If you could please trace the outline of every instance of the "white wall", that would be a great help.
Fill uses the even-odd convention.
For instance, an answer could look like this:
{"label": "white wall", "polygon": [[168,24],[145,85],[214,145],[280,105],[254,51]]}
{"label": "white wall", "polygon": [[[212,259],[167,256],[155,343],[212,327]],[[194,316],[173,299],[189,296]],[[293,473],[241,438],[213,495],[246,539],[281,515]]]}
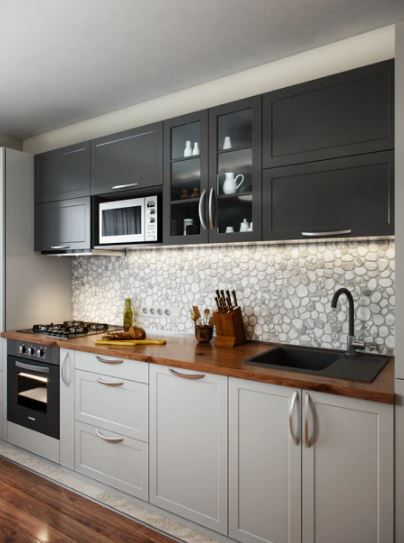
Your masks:
{"label": "white wall", "polygon": [[394,57],[394,25],[383,28],[308,51],[245,71],[123,109],[26,139],[23,143],[23,149],[28,152],[36,153],[105,135],[198,110],[309,80],[380,61]]}
{"label": "white wall", "polygon": [[0,147],[6,147],[18,150],[22,150],[22,140],[18,138],[11,136],[6,135],[4,134],[0,134]]}

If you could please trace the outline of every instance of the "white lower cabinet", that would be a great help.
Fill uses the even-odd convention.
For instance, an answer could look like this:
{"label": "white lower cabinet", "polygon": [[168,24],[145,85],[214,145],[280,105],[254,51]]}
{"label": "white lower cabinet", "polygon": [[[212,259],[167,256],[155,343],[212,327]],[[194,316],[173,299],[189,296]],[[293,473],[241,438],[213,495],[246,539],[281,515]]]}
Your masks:
{"label": "white lower cabinet", "polygon": [[355,543],[394,543],[394,419],[393,406],[380,403],[314,392],[303,392],[303,399],[303,481],[302,492],[303,514],[303,543],[339,543],[343,541]]}
{"label": "white lower cabinet", "polygon": [[394,408],[389,405],[327,394],[289,389],[283,387],[230,378],[229,445],[229,536],[243,543],[298,543],[393,543],[394,482],[393,478]]}
{"label": "white lower cabinet", "polygon": [[75,418],[74,414],[75,408],[75,397],[74,393],[75,375],[74,371],[75,363],[75,351],[62,349],[60,351],[60,465],[74,469],[74,448]]}
{"label": "white lower cabinet", "polygon": [[148,385],[127,380],[83,371],[75,371],[75,398],[76,420],[147,442],[148,438]]}
{"label": "white lower cabinet", "polygon": [[227,377],[159,366],[150,364],[150,502],[160,507],[223,534],[227,534],[227,520],[228,418],[227,414],[228,384]]}
{"label": "white lower cabinet", "polygon": [[148,445],[140,441],[85,424],[76,421],[75,429],[75,467],[76,471],[144,500],[148,500]]}
{"label": "white lower cabinet", "polygon": [[[297,543],[301,541],[301,460],[299,407],[301,392],[291,388],[231,378],[229,388],[229,536],[244,543]],[[291,432],[299,440],[294,443],[289,430],[289,414],[291,410]]]}

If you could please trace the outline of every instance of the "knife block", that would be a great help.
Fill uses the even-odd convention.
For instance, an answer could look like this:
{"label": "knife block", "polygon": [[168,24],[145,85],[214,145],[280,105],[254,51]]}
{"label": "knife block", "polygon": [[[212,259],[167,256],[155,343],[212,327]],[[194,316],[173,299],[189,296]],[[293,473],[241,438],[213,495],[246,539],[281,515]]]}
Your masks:
{"label": "knife block", "polygon": [[215,342],[216,346],[221,346],[234,347],[246,343],[247,340],[241,311],[240,307],[237,307],[229,312],[222,312],[216,311],[213,315],[213,323],[216,329],[216,337]]}

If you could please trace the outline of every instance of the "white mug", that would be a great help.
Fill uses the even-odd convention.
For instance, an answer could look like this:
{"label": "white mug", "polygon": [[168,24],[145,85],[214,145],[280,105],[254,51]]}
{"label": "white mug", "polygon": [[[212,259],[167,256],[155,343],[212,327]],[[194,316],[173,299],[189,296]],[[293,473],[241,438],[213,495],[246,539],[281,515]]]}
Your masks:
{"label": "white mug", "polygon": [[225,233],[233,233],[234,231],[234,230],[233,226],[226,226]]}
{"label": "white mug", "polygon": [[[235,176],[234,177],[234,172],[225,172],[225,179],[223,183],[223,189],[222,189],[224,194],[232,194],[236,193],[243,183],[245,179],[244,175],[243,174],[239,174]],[[237,181],[239,178],[240,178],[240,180],[238,184]]]}
{"label": "white mug", "polygon": [[227,150],[232,148],[231,136],[225,136],[224,139],[223,146],[223,150]]}

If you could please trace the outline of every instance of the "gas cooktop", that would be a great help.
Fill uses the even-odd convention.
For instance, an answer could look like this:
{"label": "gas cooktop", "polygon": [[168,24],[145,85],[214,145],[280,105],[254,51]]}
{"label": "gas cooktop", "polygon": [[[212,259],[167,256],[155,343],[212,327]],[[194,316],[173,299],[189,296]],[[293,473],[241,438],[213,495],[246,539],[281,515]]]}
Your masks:
{"label": "gas cooktop", "polygon": [[62,323],[38,324],[34,324],[32,328],[21,330],[19,332],[34,334],[42,334],[55,337],[59,339],[71,339],[104,332],[119,327],[111,327],[107,324],[101,323],[78,321],[72,320],[74,321],[65,321]]}

